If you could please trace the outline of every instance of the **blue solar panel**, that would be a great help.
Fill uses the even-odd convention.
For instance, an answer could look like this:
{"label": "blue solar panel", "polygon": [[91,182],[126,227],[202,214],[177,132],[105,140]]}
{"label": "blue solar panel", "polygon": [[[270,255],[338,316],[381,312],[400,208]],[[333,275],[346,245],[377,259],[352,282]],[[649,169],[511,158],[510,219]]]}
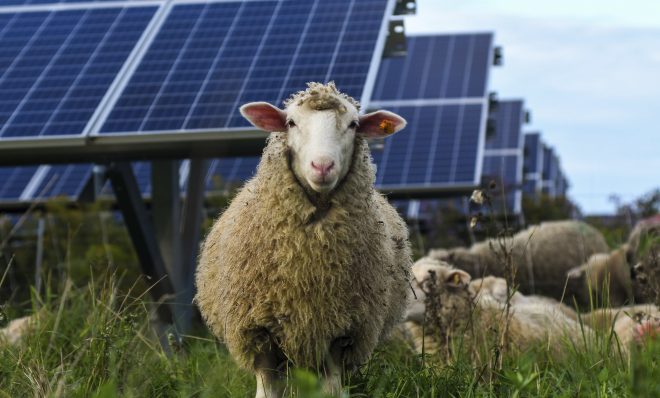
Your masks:
{"label": "blue solar panel", "polygon": [[[524,138],[521,132],[524,121],[524,113],[523,102],[519,100],[511,100],[507,101],[499,101],[496,108],[490,117],[495,119],[495,130],[486,137],[482,175],[482,183],[486,185],[493,181],[498,185],[498,196],[505,195],[508,212],[519,213],[521,209],[521,191],[523,187],[523,166]],[[501,204],[493,209],[498,211]]]}
{"label": "blue solar panel", "polygon": [[233,158],[214,159],[210,164],[206,186],[208,191],[212,191],[240,185],[255,174],[260,157],[235,157]]}
{"label": "blue solar panel", "polygon": [[373,152],[374,160],[377,165],[377,185],[382,189],[392,188],[409,185],[422,186],[469,185],[474,183],[477,162],[476,157],[482,123],[482,107],[478,105],[470,105],[464,106],[456,105],[432,106],[403,106],[389,108],[403,117],[409,122],[407,129],[400,133],[387,138],[382,152]]}
{"label": "blue solar panel", "polygon": [[383,21],[387,0],[350,0],[326,1],[293,0],[284,2],[268,1],[234,1],[174,6],[101,129],[101,133],[112,133],[231,128],[249,126],[237,111],[244,102],[260,100],[278,104],[291,93],[304,88],[306,82],[334,80],[342,90],[355,97],[361,97]]}
{"label": "blue solar panel", "polygon": [[412,36],[407,38],[407,55],[403,57],[395,57],[383,59],[372,97],[374,101],[392,100],[396,101],[416,99],[485,97],[486,93],[486,86],[491,54],[492,34],[479,34],[438,35],[428,36]]}
{"label": "blue solar panel", "polygon": [[501,209],[501,198],[503,194],[506,198],[506,205],[509,212],[519,213],[521,208],[520,197],[521,184],[520,177],[520,156],[516,155],[495,155],[493,156],[485,155],[484,158],[482,174],[482,180],[486,186],[493,180],[496,184],[495,195],[494,211],[499,212]]}
{"label": "blue solar panel", "polygon": [[2,50],[0,57],[0,138],[64,135],[80,135],[105,94],[156,11],[157,7],[116,7],[57,11],[42,11],[0,14],[0,46]]}
{"label": "blue solar panel", "polygon": [[539,133],[526,133],[524,136],[524,173],[540,173],[542,165],[542,143]]}
{"label": "blue solar panel", "polygon": [[521,149],[523,145],[523,139],[521,131],[522,125],[524,121],[524,115],[523,102],[519,100],[511,101],[500,101],[494,114],[496,123],[494,134],[486,136],[486,149]]}
{"label": "blue solar panel", "polygon": [[73,165],[61,165],[41,166],[49,168],[43,176],[33,195],[33,199],[46,199],[52,197],[62,196],[75,199],[79,196],[85,186],[90,180],[92,172],[92,166],[88,164],[77,164]]}
{"label": "blue solar panel", "polygon": [[542,180],[543,152],[543,145],[540,137],[540,133],[526,133],[524,136],[524,162],[523,166],[524,184],[523,189],[526,195],[535,196],[538,194],[541,188]]}
{"label": "blue solar panel", "polygon": [[13,201],[18,200],[33,176],[38,166],[25,166],[23,167],[4,167],[0,168],[0,194],[0,201]]}
{"label": "blue solar panel", "polygon": [[557,172],[556,157],[552,148],[544,144],[543,153],[543,167],[542,174],[543,180],[551,180],[555,178]]}
{"label": "blue solar panel", "polygon": [[543,152],[543,168],[542,172],[543,186],[542,191],[552,197],[564,195],[568,186],[568,184],[561,170],[560,161],[552,147],[544,145]]}

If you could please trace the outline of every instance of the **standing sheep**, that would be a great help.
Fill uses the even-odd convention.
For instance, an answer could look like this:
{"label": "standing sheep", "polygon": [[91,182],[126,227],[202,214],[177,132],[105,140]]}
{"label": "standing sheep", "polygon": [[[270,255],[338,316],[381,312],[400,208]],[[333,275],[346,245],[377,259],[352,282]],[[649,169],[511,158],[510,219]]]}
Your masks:
{"label": "standing sheep", "polygon": [[335,89],[334,84],[309,83],[306,91],[299,92],[286,101],[284,111],[262,101],[241,106],[241,113],[256,127],[271,132],[255,176],[247,182],[212,228],[202,247],[196,278],[198,292],[195,299],[209,327],[227,346],[234,359],[241,367],[255,372],[257,377],[257,397],[279,397],[282,393],[284,368],[289,364],[319,371],[324,378],[324,390],[337,394],[341,389],[341,368],[350,369],[367,361],[376,345],[402,319],[408,300],[411,259],[407,227],[395,210],[374,187],[375,171],[365,137],[386,137],[402,129],[406,122],[399,116],[384,110],[360,116],[358,102]]}
{"label": "standing sheep", "polygon": [[[579,221],[562,221],[546,222],[528,228],[503,241],[506,249],[511,251],[512,263],[516,270],[516,282],[520,291],[525,294],[539,294],[559,299],[563,298],[567,271],[584,263],[592,254],[608,252],[608,247],[601,233],[589,225]],[[475,244],[470,249],[462,248],[430,250],[429,256],[451,263],[458,268],[466,271],[475,278],[488,275],[504,277],[504,258],[498,239],[492,239]],[[567,289],[565,296],[568,302],[572,302],[572,296],[578,293]]]}

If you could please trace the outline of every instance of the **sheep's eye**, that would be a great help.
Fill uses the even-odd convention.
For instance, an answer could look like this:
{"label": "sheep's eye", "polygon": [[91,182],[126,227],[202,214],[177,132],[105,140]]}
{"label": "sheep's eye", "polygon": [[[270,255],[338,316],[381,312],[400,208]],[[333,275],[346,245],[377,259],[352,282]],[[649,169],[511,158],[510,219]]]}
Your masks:
{"label": "sheep's eye", "polygon": [[359,126],[358,125],[357,121],[353,121],[349,124],[348,128],[351,129],[355,129]]}
{"label": "sheep's eye", "polygon": [[295,122],[293,120],[289,119],[287,122],[287,126],[288,128],[292,128],[296,126]]}

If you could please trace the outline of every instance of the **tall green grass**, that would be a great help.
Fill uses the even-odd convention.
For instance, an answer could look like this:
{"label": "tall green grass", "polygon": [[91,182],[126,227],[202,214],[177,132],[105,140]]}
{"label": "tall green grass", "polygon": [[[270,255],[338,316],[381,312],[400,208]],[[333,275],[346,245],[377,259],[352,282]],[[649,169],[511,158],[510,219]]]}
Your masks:
{"label": "tall green grass", "polygon": [[[39,297],[33,296],[33,313],[37,314],[32,329],[17,346],[0,345],[0,397],[253,397],[255,387],[252,375],[237,368],[224,348],[202,329],[194,336],[183,336],[183,343],[168,348],[174,353],[168,356],[150,329],[148,295],[135,296],[131,290],[123,291],[117,286],[125,285],[112,274],[78,287],[66,281],[57,292],[50,291]],[[660,341],[652,342],[642,350],[634,350],[630,361],[610,348],[604,339],[582,348],[567,346],[565,358],[553,360],[544,347],[520,354],[505,352],[501,367],[484,368],[471,360],[470,347],[464,347],[446,363],[414,354],[402,341],[394,340],[380,346],[369,362],[346,379],[347,389],[353,397],[648,397],[660,396]],[[297,369],[291,374],[289,391],[296,391],[299,397],[323,397],[316,375]]]}

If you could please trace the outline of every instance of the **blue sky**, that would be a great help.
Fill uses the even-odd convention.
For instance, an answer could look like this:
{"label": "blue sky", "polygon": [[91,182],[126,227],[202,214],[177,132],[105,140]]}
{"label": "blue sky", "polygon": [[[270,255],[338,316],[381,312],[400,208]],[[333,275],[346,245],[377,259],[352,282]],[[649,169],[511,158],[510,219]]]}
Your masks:
{"label": "blue sky", "polygon": [[525,131],[541,131],[545,141],[556,149],[571,183],[569,195],[586,214],[614,212],[614,205],[608,198],[613,194],[619,195],[625,203],[660,185],[660,1],[564,0],[549,1],[509,0],[417,0],[417,15],[406,19],[407,34],[483,31],[495,31],[495,42],[504,48],[504,65],[491,70],[490,89],[498,93],[499,98],[523,98],[532,114],[532,123],[525,126]]}

